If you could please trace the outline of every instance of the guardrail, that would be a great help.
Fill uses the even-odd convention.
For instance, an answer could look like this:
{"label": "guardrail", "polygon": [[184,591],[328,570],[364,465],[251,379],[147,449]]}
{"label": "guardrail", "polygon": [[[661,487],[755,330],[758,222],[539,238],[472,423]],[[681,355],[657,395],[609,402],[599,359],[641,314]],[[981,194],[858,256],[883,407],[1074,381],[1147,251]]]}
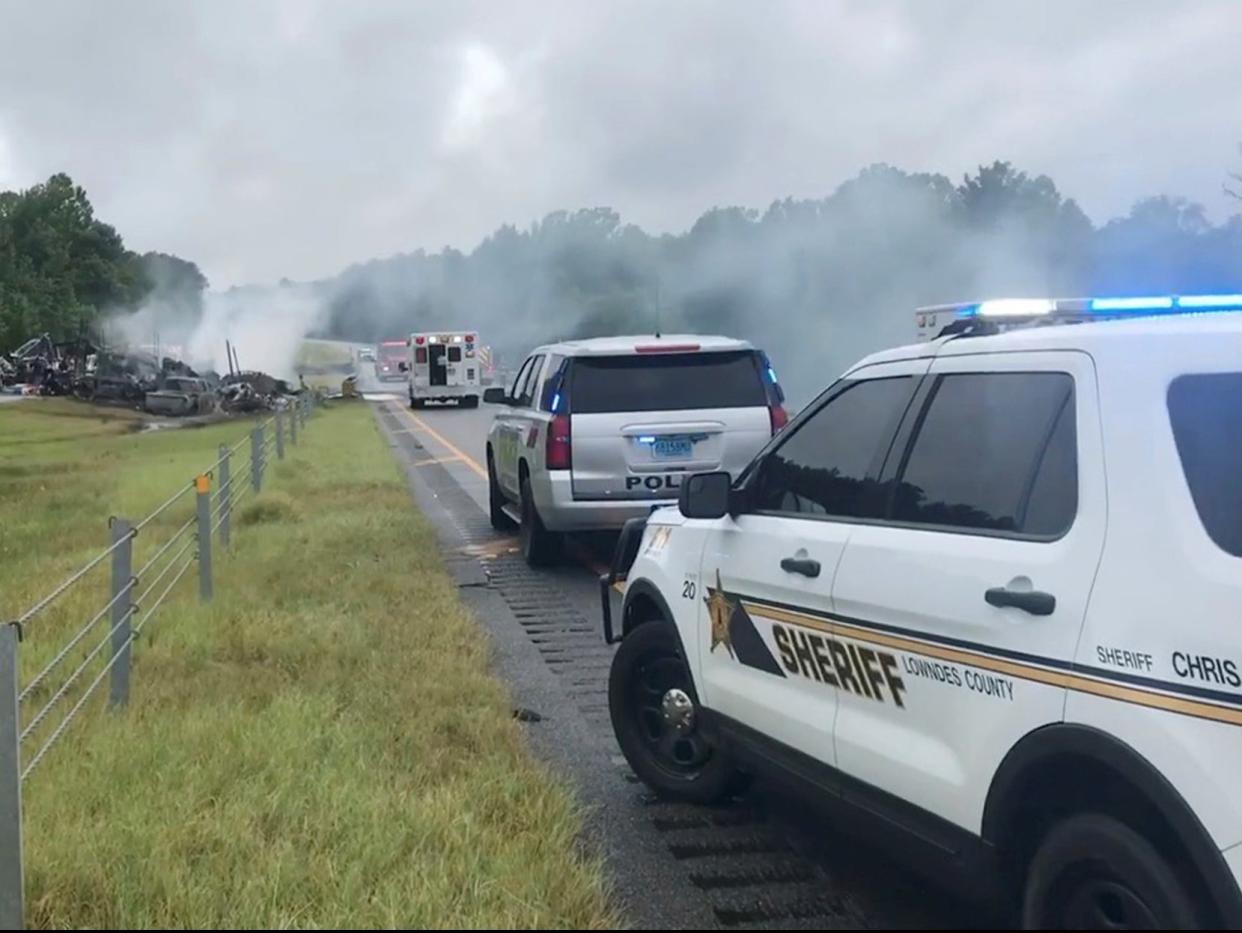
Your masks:
{"label": "guardrail", "polygon": [[[20,930],[24,925],[21,789],[105,680],[109,681],[108,706],[119,709],[128,702],[132,645],[182,579],[197,562],[199,600],[207,603],[213,596],[212,540],[229,547],[231,513],[245,495],[260,492],[270,459],[284,459],[286,438],[296,446],[300,427],[305,428],[314,400],[310,394],[297,397],[294,404],[261,422],[231,448],[220,445],[217,460],[138,522],[115,516],[109,519],[111,543],[11,622],[0,624],[0,930]],[[88,579],[107,562],[110,568],[110,596],[24,685],[19,672],[20,645],[38,628],[29,625],[65,594]],[[193,496],[194,508],[134,571],[134,541]],[[249,443],[249,481],[232,473],[232,458]],[[58,719],[51,715],[60,707],[68,708]],[[214,498],[211,491],[213,477],[217,479]],[[63,677],[58,671],[73,666]]]}

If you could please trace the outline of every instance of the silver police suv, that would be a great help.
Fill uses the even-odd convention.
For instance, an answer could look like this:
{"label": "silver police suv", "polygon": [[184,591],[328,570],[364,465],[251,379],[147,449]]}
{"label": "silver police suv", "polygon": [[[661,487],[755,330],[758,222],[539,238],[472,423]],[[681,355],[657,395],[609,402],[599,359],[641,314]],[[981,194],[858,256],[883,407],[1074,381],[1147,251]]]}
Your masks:
{"label": "silver police suv", "polygon": [[745,341],[715,336],[645,336],[575,340],[539,347],[528,356],[509,387],[486,389],[484,401],[501,406],[488,433],[486,452],[491,522],[499,530],[519,525],[522,554],[534,566],[555,559],[563,532],[614,529],[658,506],[675,503],[684,475],[707,471],[739,472],[785,423],[784,396],[765,353]]}

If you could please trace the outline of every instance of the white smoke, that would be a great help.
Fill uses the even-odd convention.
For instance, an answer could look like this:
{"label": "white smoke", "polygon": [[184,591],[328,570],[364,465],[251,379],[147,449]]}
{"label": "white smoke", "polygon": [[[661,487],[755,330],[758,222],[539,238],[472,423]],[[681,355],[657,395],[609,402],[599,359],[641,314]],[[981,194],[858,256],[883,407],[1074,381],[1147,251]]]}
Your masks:
{"label": "white smoke", "polygon": [[105,337],[110,344],[142,349],[183,360],[199,371],[213,370],[222,374],[229,371],[226,349],[226,340],[235,348],[239,365],[246,370],[259,370],[279,378],[296,379],[295,360],[303,339],[327,320],[327,307],[308,287],[289,284],[273,287],[248,287],[204,294],[201,316],[158,300],[146,302],[136,312],[113,315],[105,324]]}

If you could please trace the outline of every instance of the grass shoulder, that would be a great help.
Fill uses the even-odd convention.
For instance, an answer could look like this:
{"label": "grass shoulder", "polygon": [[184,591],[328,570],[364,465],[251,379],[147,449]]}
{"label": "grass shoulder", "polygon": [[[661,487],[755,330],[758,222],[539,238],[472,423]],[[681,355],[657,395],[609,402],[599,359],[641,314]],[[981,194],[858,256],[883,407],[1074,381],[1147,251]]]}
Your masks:
{"label": "grass shoulder", "polygon": [[[90,709],[33,775],[24,792],[28,924],[33,927],[307,927],[604,928],[618,922],[607,903],[600,868],[576,846],[581,821],[568,789],[531,758],[504,689],[489,671],[489,647],[443,570],[431,527],[412,508],[397,469],[363,404],[318,413],[286,460],[272,466],[264,493],[235,514],[232,549],[215,560],[215,601],[200,607],[190,582],[135,645],[131,705],[119,713]],[[0,576],[6,611],[13,591],[25,597],[53,581],[55,573],[101,545],[101,533],[81,534],[81,523],[100,525],[108,512],[138,515],[213,456],[217,444],[245,432],[238,424],[135,436],[125,425],[86,423],[77,439],[64,437],[64,416],[31,408],[15,418],[0,409],[0,525],[9,530]],[[76,608],[71,602],[40,631],[33,623],[23,652],[41,637],[60,645]],[[67,541],[70,558],[46,556]]]}

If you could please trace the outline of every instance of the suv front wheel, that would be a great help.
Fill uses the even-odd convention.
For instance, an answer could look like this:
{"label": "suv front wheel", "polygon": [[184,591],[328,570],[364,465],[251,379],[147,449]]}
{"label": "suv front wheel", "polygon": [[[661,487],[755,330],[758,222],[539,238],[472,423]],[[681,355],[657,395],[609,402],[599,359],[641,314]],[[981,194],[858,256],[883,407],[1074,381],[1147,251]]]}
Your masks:
{"label": "suv front wheel", "polygon": [[614,732],[625,758],[638,778],[663,797],[694,803],[710,803],[726,798],[741,782],[726,750],[716,746],[700,728],[697,696],[675,632],[669,624],[656,621],[641,624],[625,637],[613,658],[609,681],[609,706]]}
{"label": "suv front wheel", "polygon": [[1030,929],[1080,930],[1085,929],[1192,929],[1201,926],[1186,886],[1172,866],[1147,839],[1111,816],[1090,813],[1073,816],[1053,827],[1038,848],[1030,864],[1023,903],[1023,928]]}

